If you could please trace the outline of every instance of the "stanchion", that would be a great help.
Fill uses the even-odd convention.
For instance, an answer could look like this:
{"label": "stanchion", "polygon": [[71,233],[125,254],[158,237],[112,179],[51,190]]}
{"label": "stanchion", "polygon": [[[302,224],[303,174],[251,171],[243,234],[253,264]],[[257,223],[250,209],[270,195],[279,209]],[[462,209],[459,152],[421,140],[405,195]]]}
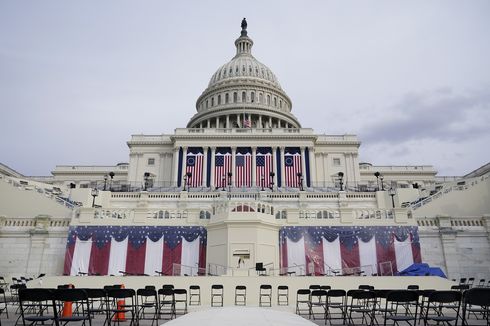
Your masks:
{"label": "stanchion", "polygon": [[[62,313],[62,317],[72,317],[72,302],[70,301],[65,301],[63,305]],[[68,287],[68,289],[73,289],[74,287],[74,285],[73,284],[69,284]]]}
{"label": "stanchion", "polygon": [[[117,312],[114,317],[114,320],[117,321],[124,321],[126,320],[125,316],[125,312],[124,312],[120,311],[122,312]],[[117,310],[123,310],[125,305],[125,299],[121,299],[117,301]],[[125,288],[124,284],[121,284],[120,288],[123,289]]]}

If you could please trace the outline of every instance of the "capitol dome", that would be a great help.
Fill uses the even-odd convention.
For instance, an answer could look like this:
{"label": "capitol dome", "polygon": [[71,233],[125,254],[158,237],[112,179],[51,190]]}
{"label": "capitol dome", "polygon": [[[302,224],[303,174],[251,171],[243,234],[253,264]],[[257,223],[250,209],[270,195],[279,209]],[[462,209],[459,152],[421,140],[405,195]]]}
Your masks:
{"label": "capitol dome", "polygon": [[257,60],[251,53],[253,42],[247,35],[247,22],[243,18],[241,36],[235,41],[236,53],[232,60],[222,66],[213,74],[207,87],[198,99],[196,103],[197,112],[188,123],[187,128],[301,128],[300,123],[291,113],[292,104],[290,99],[282,89],[276,76],[267,66]]}

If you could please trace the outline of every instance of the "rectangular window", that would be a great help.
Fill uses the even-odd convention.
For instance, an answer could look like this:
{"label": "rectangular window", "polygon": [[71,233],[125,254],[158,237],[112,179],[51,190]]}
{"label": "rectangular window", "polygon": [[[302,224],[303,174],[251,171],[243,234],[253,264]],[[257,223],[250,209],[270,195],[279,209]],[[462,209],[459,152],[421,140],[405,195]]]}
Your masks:
{"label": "rectangular window", "polygon": [[153,158],[148,158],[147,165],[154,165],[155,163],[155,159]]}
{"label": "rectangular window", "polygon": [[336,166],[340,166],[341,164],[340,158],[333,158],[333,165]]}

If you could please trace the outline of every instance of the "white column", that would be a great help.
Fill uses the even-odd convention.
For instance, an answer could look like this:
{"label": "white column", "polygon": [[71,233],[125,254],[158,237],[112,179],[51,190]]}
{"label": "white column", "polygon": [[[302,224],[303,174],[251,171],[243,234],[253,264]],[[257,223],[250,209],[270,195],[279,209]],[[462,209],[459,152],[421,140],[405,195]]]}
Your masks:
{"label": "white column", "polygon": [[[236,156],[235,158],[236,152],[236,147],[232,147],[232,162],[231,171],[232,175],[231,182],[232,187],[235,187],[235,170]],[[227,180],[228,182],[228,179]]]}
{"label": "white column", "polygon": [[237,123],[238,128],[241,128],[240,117],[240,115],[238,114],[236,115]]}
{"label": "white column", "polygon": [[309,160],[310,174],[311,186],[316,186],[317,181],[316,178],[316,160],[314,150],[316,149],[313,147],[309,147]]}
{"label": "white column", "polygon": [[307,177],[306,172],[305,155],[305,147],[301,147],[300,149],[302,169],[303,183],[303,187],[307,187]]}
{"label": "white column", "polygon": [[282,120],[278,119],[278,128],[281,128],[281,121]]}
{"label": "white column", "polygon": [[204,187],[208,186],[206,185],[207,175],[207,161],[208,151],[208,147],[203,147],[203,155],[204,153],[203,160],[203,171],[202,186]]}
{"label": "white column", "polygon": [[230,128],[230,126],[229,115],[226,115],[226,128]]}
{"label": "white column", "polygon": [[256,186],[256,147],[252,147],[252,158],[251,156],[252,162],[252,170],[251,177],[252,179],[251,186],[254,187]]}
{"label": "white column", "polygon": [[175,182],[175,185],[177,185],[178,169],[178,161],[179,151],[179,147],[175,147],[173,153],[173,170],[171,184],[170,186],[173,186],[173,182]]}
{"label": "white column", "polygon": [[207,128],[210,128],[210,119],[207,119]]}
{"label": "white column", "polygon": [[211,189],[214,189],[215,185],[214,180],[214,173],[215,155],[216,147],[211,147],[211,161],[210,178],[210,183]]}
{"label": "white column", "polygon": [[184,183],[183,176],[185,175],[186,171],[187,153],[187,147],[183,147],[183,152],[182,169],[182,177],[181,184],[183,187],[183,181]]}
{"label": "white column", "polygon": [[259,128],[263,128],[262,121],[262,115],[259,115],[259,121],[258,125],[259,123]]}
{"label": "white column", "polygon": [[216,119],[216,128],[219,128],[219,116],[217,116]]}
{"label": "white column", "polygon": [[277,146],[273,146],[275,147],[272,147],[272,171],[273,171],[275,176],[274,179],[274,184],[276,187],[278,186],[277,181],[278,176],[277,173],[277,158],[276,154],[277,150]]}
{"label": "white column", "polygon": [[285,160],[284,162],[285,156],[285,147],[283,146],[280,147],[281,165],[281,185],[284,189],[285,185]]}
{"label": "white column", "polygon": [[273,117],[269,116],[269,128],[270,128],[274,127],[272,125],[272,118]]}

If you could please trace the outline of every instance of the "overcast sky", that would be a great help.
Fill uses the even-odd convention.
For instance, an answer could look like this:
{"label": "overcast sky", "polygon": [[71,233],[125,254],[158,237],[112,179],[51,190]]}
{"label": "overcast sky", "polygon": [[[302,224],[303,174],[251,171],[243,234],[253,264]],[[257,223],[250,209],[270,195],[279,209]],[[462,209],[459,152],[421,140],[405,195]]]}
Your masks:
{"label": "overcast sky", "polygon": [[260,61],[270,67],[293,102],[293,112],[303,126],[322,134],[357,134],[361,140],[360,159],[377,165],[433,165],[441,175],[462,175],[490,161],[490,1],[240,1],[14,1],[0,0],[0,161],[26,175],[49,175],[56,165],[112,165],[130,159],[126,142],[132,134],[151,134],[172,133],[174,129],[184,127],[195,112],[195,102],[218,67],[231,59],[235,53],[234,40],[239,36],[241,18],[247,17],[249,35],[254,41],[253,54]]}

